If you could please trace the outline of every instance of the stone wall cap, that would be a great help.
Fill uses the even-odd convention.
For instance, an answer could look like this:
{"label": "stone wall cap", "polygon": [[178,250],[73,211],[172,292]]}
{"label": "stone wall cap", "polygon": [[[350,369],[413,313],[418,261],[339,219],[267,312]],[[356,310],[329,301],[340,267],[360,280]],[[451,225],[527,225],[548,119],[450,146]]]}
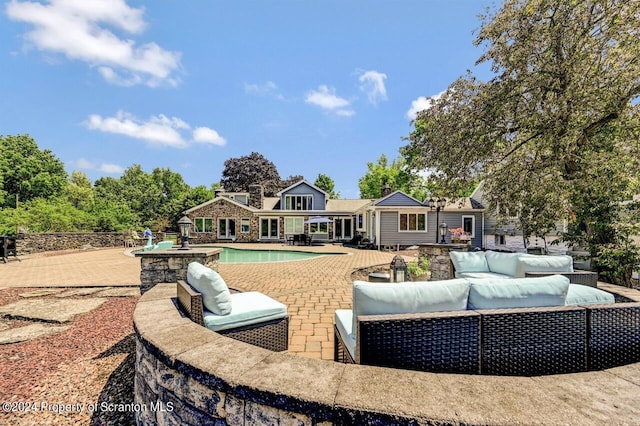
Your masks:
{"label": "stone wall cap", "polygon": [[177,248],[172,249],[162,250],[155,250],[151,251],[134,253],[135,256],[143,258],[147,257],[152,258],[168,258],[172,257],[189,258],[200,258],[203,256],[210,256],[217,253],[221,253],[223,249],[221,248],[197,248],[186,250],[181,250]]}

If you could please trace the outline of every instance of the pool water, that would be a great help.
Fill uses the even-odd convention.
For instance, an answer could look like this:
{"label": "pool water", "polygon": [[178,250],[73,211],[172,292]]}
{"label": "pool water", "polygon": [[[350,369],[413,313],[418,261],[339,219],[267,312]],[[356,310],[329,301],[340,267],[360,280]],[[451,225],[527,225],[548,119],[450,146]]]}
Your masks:
{"label": "pool water", "polygon": [[220,255],[220,263],[252,263],[271,262],[286,261],[310,259],[328,254],[326,253],[316,253],[296,251],[278,250],[261,250],[239,249],[224,247],[219,247],[223,249]]}

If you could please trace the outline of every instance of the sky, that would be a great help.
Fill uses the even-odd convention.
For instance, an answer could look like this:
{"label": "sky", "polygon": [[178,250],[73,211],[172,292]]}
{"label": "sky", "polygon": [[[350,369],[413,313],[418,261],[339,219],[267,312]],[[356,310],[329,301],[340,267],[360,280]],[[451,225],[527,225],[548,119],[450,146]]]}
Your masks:
{"label": "sky", "polygon": [[210,185],[221,180],[225,160],[258,152],[274,163],[282,178],[300,174],[313,184],[320,172],[332,178],[342,198],[359,198],[358,180],[367,173],[367,162],[376,162],[383,153],[390,161],[398,157],[416,111],[428,107],[428,98],[436,96],[469,69],[481,79],[491,78],[488,65],[474,65],[484,48],[472,45],[480,25],[479,16],[491,2],[479,0],[251,0],[175,0],[153,1],[131,0],[13,0],[0,2],[0,135],[30,134],[41,149],[50,149],[65,165],[66,171],[81,170],[93,181],[104,176],[119,177],[126,168],[139,163],[147,173],[160,166],[181,174],[188,185]]}

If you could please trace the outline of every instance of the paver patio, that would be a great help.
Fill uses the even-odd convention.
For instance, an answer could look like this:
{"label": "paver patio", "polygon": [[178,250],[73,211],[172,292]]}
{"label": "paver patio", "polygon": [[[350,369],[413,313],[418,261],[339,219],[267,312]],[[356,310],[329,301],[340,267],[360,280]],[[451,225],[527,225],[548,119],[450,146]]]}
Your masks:
{"label": "paver patio", "polygon": [[[336,256],[329,255],[307,260],[286,262],[251,264],[220,264],[220,273],[230,287],[246,291],[260,291],[286,304],[291,317],[289,352],[311,358],[333,359],[333,317],[335,309],[346,309],[351,307],[351,272],[358,268],[390,263],[395,253],[353,249],[335,245],[300,247],[284,246],[280,244],[230,244],[237,248],[285,250],[299,250],[330,253],[343,253]],[[140,285],[140,260],[131,256],[121,248],[115,248],[49,256],[37,255],[24,257],[22,262],[13,261],[0,265],[0,287],[44,287],[65,288],[70,287],[123,286]]]}

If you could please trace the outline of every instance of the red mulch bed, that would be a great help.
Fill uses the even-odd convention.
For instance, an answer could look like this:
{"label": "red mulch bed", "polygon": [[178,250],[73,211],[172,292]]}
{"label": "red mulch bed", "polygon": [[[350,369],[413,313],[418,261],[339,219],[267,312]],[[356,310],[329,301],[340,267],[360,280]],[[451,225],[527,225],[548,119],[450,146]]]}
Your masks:
{"label": "red mulch bed", "polygon": [[[134,346],[132,316],[138,297],[111,297],[102,305],[89,313],[79,316],[64,325],[71,326],[66,331],[53,335],[19,343],[0,345],[0,401],[29,402],[45,401],[51,404],[89,404],[112,398],[105,394],[105,389],[109,389],[118,399],[133,402],[133,372]],[[42,411],[35,413],[0,413],[0,424],[87,424],[89,419],[91,424],[129,424],[133,418],[133,413],[114,413],[117,417],[109,418],[109,413],[89,413],[65,415]],[[5,305],[22,299],[17,295],[34,289],[0,289],[0,305]],[[10,328],[28,325],[31,321],[9,320]],[[91,296],[74,297],[80,303]],[[120,373],[119,377],[111,377],[116,369]],[[122,369],[124,363],[132,364],[128,368]],[[123,383],[113,383],[114,378]],[[56,296],[41,296],[48,299]],[[83,372],[89,375],[83,378]]]}

